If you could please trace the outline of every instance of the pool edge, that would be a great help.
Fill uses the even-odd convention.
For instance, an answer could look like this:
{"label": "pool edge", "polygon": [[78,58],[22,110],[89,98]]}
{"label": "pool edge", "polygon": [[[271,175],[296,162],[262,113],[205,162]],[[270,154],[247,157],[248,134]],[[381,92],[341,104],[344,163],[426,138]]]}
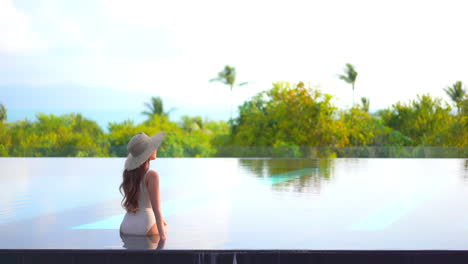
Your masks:
{"label": "pool edge", "polygon": [[323,264],[346,263],[410,263],[414,264],[451,263],[468,263],[468,250],[181,250],[115,249],[0,249],[0,263],[117,263],[202,263],[274,263],[278,264],[285,263],[318,263]]}

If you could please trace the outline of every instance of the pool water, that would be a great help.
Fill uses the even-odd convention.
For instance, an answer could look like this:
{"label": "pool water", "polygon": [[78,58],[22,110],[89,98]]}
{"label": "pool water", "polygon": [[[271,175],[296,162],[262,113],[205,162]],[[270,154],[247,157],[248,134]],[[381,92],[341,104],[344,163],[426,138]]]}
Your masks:
{"label": "pool water", "polygon": [[[445,249],[468,249],[468,159],[327,159],[233,158],[157,158],[150,166],[160,174],[163,215],[169,224],[168,237],[164,249],[310,249],[314,250]],[[125,212],[121,205],[122,197],[118,189],[121,183],[124,158],[0,158],[0,235],[0,248],[43,249],[53,248],[76,249],[95,249],[156,248],[154,241],[146,237],[120,236],[119,228]]]}

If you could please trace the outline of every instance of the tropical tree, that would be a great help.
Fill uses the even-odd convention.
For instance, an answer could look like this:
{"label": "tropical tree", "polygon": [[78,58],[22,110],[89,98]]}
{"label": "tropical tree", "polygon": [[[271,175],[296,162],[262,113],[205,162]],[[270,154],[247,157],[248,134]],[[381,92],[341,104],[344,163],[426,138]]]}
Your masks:
{"label": "tropical tree", "polygon": [[391,106],[391,108],[380,111],[380,116],[384,124],[389,127],[400,132],[405,136],[411,139],[411,146],[423,145],[426,146],[446,146],[445,139],[448,131],[453,120],[453,116],[450,114],[451,108],[446,102],[444,106],[442,98],[433,98],[428,94],[421,95],[423,96],[418,95],[416,100],[412,100],[407,104],[399,102]]}
{"label": "tropical tree", "polygon": [[358,74],[355,70],[354,66],[348,63],[347,63],[344,70],[346,72],[342,75],[339,75],[339,79],[340,79],[352,85],[353,97],[353,106],[354,104],[354,98],[355,82]]}
{"label": "tropical tree", "polygon": [[468,148],[468,96],[464,96],[464,98],[460,101],[459,106],[459,110],[458,114],[454,118],[454,122],[452,122],[449,135],[446,139],[446,142],[448,146],[464,148]]}
{"label": "tropical tree", "polygon": [[0,122],[3,123],[7,118],[7,111],[4,105],[2,104],[0,104]]}
{"label": "tropical tree", "polygon": [[[235,67],[227,65],[226,65],[223,70],[219,72],[217,77],[215,78],[210,79],[210,83],[215,81],[220,82],[229,86],[230,88],[231,93],[232,91],[234,86],[242,86],[248,84],[248,82],[244,82],[237,84],[236,82],[236,78],[237,76]],[[232,119],[232,109],[231,109],[230,108],[230,113]],[[232,108],[232,106],[230,103],[230,107]]]}
{"label": "tropical tree", "polygon": [[457,81],[451,86],[446,87],[444,90],[451,99],[455,104],[457,108],[457,113],[461,112],[460,111],[460,104],[467,92],[466,91],[463,87],[464,86],[462,82],[463,81]]}
{"label": "tropical tree", "polygon": [[340,116],[341,126],[343,126],[344,130],[343,134],[345,138],[346,146],[361,146],[374,145],[376,137],[379,132],[378,125],[378,121],[373,117],[363,108],[357,106],[351,108],[347,110],[340,111]]}
{"label": "tropical tree", "polygon": [[185,115],[181,117],[180,127],[186,132],[199,131],[204,129],[204,123],[201,117],[200,116],[196,116],[192,117],[187,115]]}
{"label": "tropical tree", "polygon": [[294,156],[301,155],[299,148],[304,147],[331,146],[341,147],[344,143],[341,135],[343,126],[335,118],[336,108],[331,104],[332,96],[307,86],[302,82],[295,84],[287,82],[278,82],[273,84],[273,88],[259,93],[239,107],[239,115],[232,124],[231,140],[230,145],[243,148],[248,152],[234,153],[236,155],[276,155],[283,150],[291,151],[288,155]]}
{"label": "tropical tree", "polygon": [[9,155],[14,156],[49,157],[73,157],[108,156],[108,145],[103,131],[95,121],[86,118],[78,113],[74,113],[58,116],[51,114],[38,113],[36,116],[37,121],[20,120],[11,124],[6,134],[9,147]]}
{"label": "tropical tree", "polygon": [[365,112],[369,112],[369,108],[370,102],[369,98],[363,97],[361,97],[362,108]]}
{"label": "tropical tree", "polygon": [[235,67],[227,65],[226,65],[222,71],[218,73],[217,77],[210,80],[210,82],[217,81],[218,81],[229,86],[231,91],[232,91],[233,87],[236,86],[240,86],[248,84],[248,82],[244,82],[237,84],[236,83],[236,72]]}
{"label": "tropical tree", "polygon": [[152,97],[151,99],[151,103],[144,103],[144,104],[147,108],[148,111],[143,111],[142,114],[146,115],[150,118],[154,115],[167,116],[171,113],[170,112],[174,110],[174,108],[171,108],[168,112],[164,112],[164,108],[162,99],[159,97]]}

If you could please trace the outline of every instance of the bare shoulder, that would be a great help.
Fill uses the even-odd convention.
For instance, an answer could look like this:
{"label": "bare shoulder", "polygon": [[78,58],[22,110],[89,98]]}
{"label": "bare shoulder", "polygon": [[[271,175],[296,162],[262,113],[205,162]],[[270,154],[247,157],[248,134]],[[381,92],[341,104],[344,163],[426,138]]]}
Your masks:
{"label": "bare shoulder", "polygon": [[150,185],[156,183],[160,182],[159,181],[159,175],[156,171],[152,170],[149,170],[147,174],[147,180]]}

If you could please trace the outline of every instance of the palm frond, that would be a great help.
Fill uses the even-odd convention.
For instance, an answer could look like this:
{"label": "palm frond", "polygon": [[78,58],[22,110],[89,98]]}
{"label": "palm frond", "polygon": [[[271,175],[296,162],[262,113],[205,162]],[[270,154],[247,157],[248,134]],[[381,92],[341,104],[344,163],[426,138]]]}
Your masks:
{"label": "palm frond", "polygon": [[339,79],[340,79],[348,83],[350,83],[351,82],[349,78],[347,76],[343,75],[339,75]]}
{"label": "palm frond", "polygon": [[458,81],[451,86],[446,87],[444,90],[454,103],[458,104],[463,98],[466,93],[465,89],[463,87],[463,83],[460,81]]}
{"label": "palm frond", "polygon": [[365,97],[361,97],[361,101],[363,110],[367,112],[369,111],[370,101],[369,99]]}
{"label": "palm frond", "polygon": [[148,110],[149,109],[151,112],[153,109],[152,105],[146,102],[144,104]]}
{"label": "palm frond", "polygon": [[0,122],[2,122],[6,120],[7,118],[7,112],[6,107],[2,104],[0,104]]}
{"label": "palm frond", "polygon": [[210,79],[210,82],[217,81],[230,86],[231,87],[231,91],[235,83],[236,77],[236,75],[235,68],[231,66],[227,65],[223,68],[223,70],[218,73],[218,77]]}
{"label": "palm frond", "polygon": [[174,107],[173,107],[166,112],[165,113],[166,116],[169,116],[170,113],[178,109]]}

